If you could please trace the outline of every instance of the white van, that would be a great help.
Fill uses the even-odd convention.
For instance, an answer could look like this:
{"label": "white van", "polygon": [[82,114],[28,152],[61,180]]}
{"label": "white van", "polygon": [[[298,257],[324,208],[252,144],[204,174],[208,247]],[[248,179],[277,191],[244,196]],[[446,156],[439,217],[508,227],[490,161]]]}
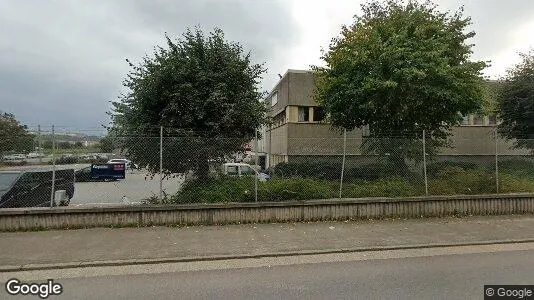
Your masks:
{"label": "white van", "polygon": [[256,168],[248,164],[244,163],[224,163],[222,167],[223,168],[222,173],[229,176],[252,176],[256,175],[260,181],[264,182],[270,179],[269,175],[258,171],[259,167],[255,166]]}

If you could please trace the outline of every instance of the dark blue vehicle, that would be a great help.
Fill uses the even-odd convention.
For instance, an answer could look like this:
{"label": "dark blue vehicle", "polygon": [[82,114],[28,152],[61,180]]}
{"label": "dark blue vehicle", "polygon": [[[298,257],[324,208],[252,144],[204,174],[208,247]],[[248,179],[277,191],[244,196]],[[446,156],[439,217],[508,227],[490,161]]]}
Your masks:
{"label": "dark blue vehicle", "polygon": [[126,166],[122,163],[109,163],[105,164],[94,164],[88,167],[75,171],[76,182],[103,181],[113,181],[125,178],[125,172]]}
{"label": "dark blue vehicle", "polygon": [[[39,206],[49,207],[50,203],[52,184],[52,170],[18,170],[0,171],[0,208],[35,207],[41,207]],[[55,177],[54,192],[64,190],[68,198],[59,203],[54,203],[54,205],[67,206],[74,194],[74,169],[55,170]]]}

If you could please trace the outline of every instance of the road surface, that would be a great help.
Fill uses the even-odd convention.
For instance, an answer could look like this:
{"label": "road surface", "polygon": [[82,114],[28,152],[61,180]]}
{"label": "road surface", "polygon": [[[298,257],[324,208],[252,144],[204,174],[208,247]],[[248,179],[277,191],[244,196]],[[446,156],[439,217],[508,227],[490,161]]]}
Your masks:
{"label": "road surface", "polygon": [[[293,257],[167,264],[20,272],[0,275],[4,282],[9,278],[45,279],[53,278],[64,287],[64,293],[55,299],[272,299],[483,299],[484,284],[534,284],[534,244],[515,244],[411,250],[368,252]],[[3,290],[2,299],[9,299]]]}

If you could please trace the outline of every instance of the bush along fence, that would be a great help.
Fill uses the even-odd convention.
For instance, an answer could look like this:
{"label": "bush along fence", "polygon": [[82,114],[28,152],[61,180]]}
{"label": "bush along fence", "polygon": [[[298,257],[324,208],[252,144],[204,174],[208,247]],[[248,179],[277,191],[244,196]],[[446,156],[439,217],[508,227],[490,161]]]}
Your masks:
{"label": "bush along fence", "polygon": [[[437,146],[423,139],[415,141],[395,138],[383,139],[346,138],[346,132],[344,137],[339,139],[325,138],[300,138],[288,139],[288,147],[294,153],[281,162],[271,163],[263,172],[268,173],[270,180],[258,183],[254,178],[242,177],[220,176],[206,180],[186,182],[180,192],[165,200],[171,203],[224,202],[261,202],[341,198],[382,197],[400,197],[442,195],[462,195],[524,193],[534,192],[534,156],[526,149],[516,149],[512,147],[513,143],[500,140],[495,133],[479,139],[451,139],[448,145]],[[264,148],[269,158],[273,156],[274,151],[267,144]]]}

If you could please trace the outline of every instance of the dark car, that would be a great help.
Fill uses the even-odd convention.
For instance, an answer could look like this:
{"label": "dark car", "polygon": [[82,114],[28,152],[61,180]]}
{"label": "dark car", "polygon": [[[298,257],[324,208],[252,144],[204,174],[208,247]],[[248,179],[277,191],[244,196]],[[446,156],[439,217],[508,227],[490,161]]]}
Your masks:
{"label": "dark car", "polygon": [[99,181],[103,181],[101,180],[91,178],[91,166],[89,166],[75,171],[75,181],[78,182],[82,182]]}
{"label": "dark car", "polygon": [[[52,170],[11,170],[9,171],[0,171],[0,208],[33,207],[38,207],[42,206],[46,207],[50,206],[50,202],[52,185]],[[53,204],[64,206],[68,205],[74,194],[74,169],[55,170],[55,179],[54,192],[64,190],[66,194],[67,199],[59,203]]]}
{"label": "dark car", "polygon": [[113,163],[106,164],[95,164],[75,171],[75,182],[86,182],[109,181],[115,181],[120,179],[124,179],[125,175],[125,171],[126,167],[125,164]]}

